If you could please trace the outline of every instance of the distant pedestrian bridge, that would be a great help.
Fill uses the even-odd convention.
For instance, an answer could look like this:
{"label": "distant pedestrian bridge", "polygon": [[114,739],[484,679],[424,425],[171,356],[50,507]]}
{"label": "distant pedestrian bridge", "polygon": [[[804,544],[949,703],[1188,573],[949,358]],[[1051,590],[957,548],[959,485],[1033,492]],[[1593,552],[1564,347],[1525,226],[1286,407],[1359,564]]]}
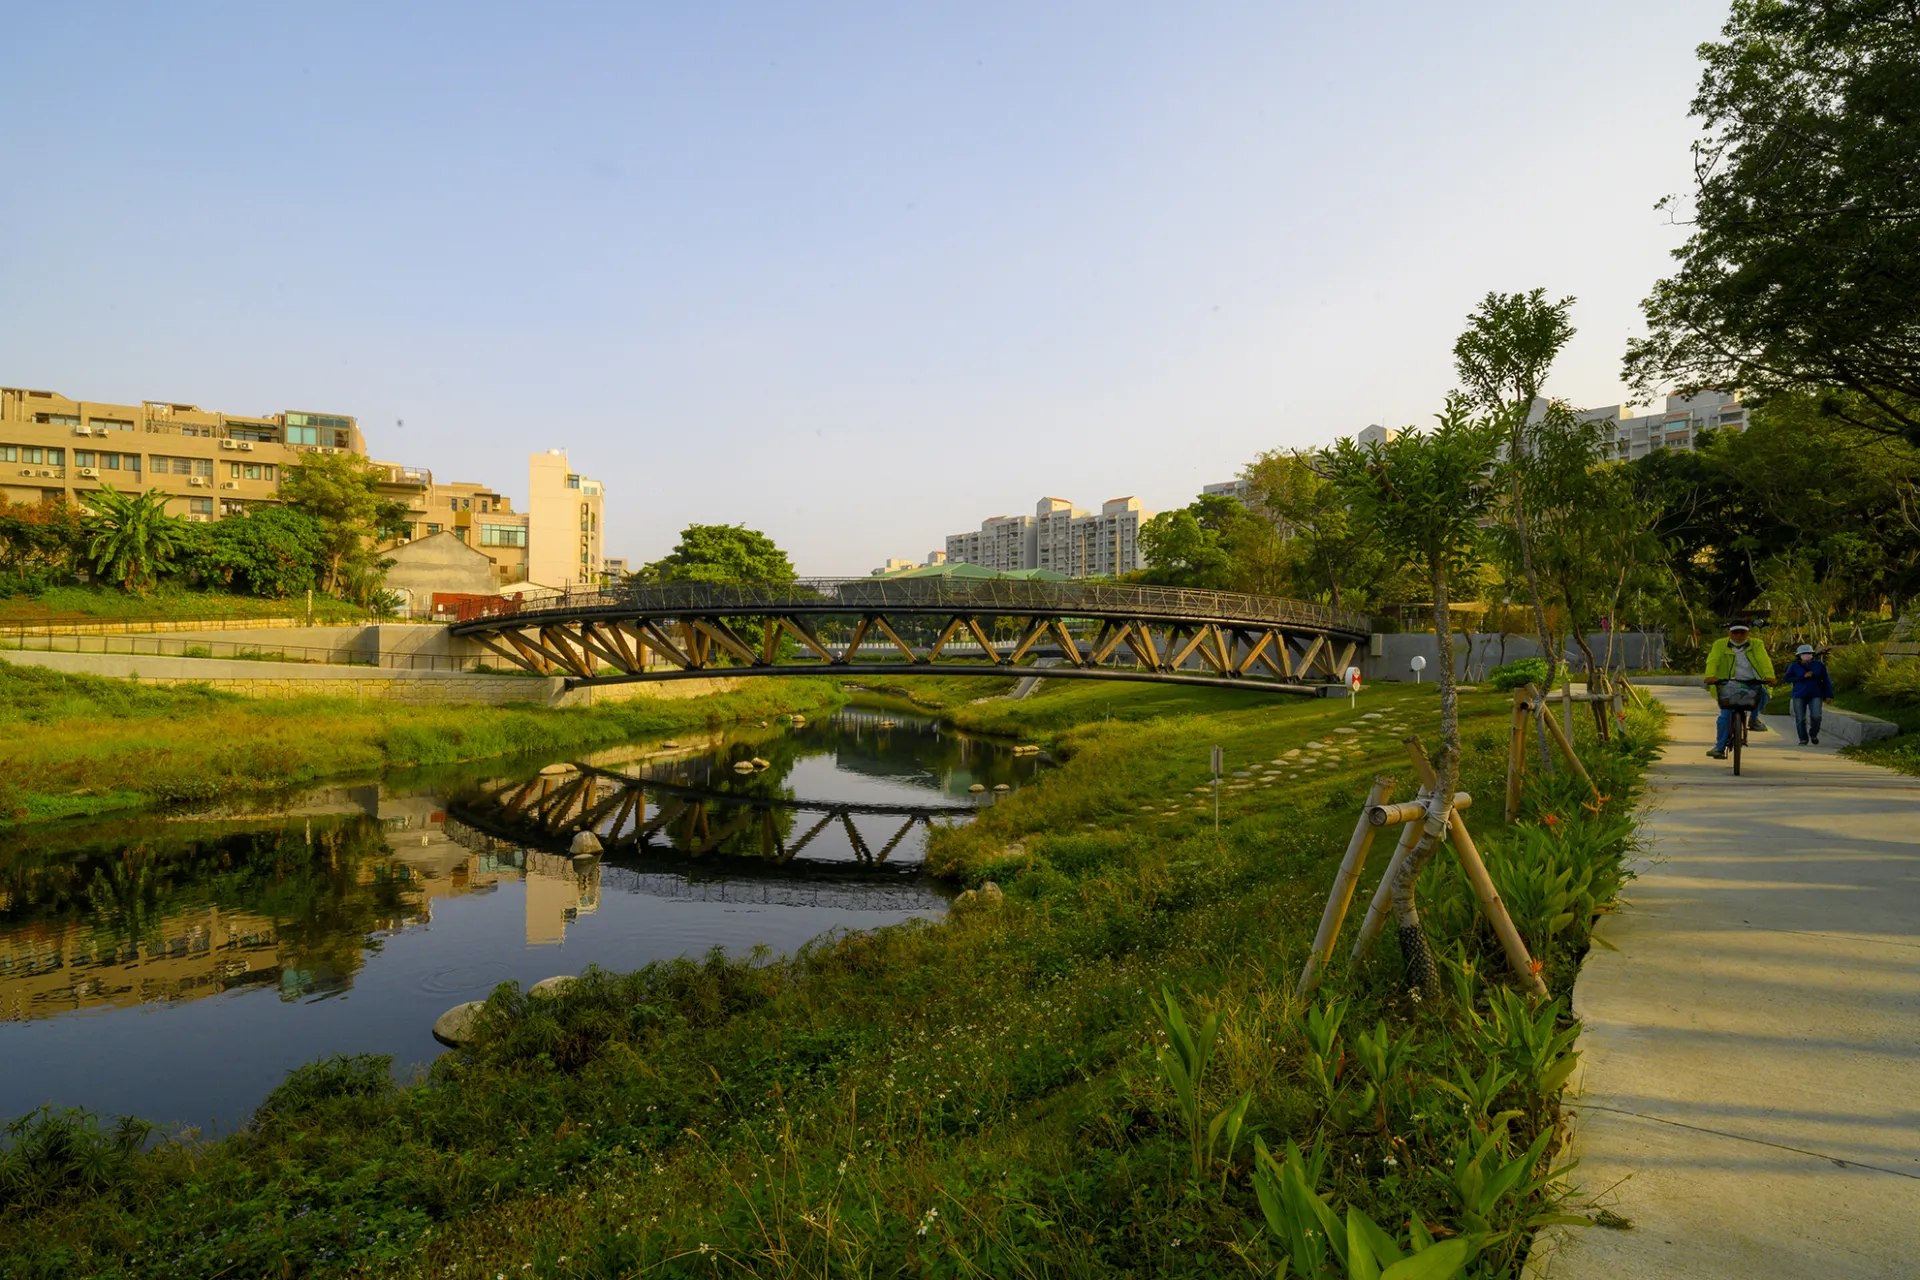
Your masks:
{"label": "distant pedestrian bridge", "polygon": [[1045,677],[1125,680],[1317,694],[1340,679],[1370,630],[1365,616],[1287,598],[1104,582],[971,578],[887,579],[812,579],[777,585],[685,583],[578,593],[521,605],[509,600],[468,602],[451,628],[522,670],[566,677],[570,687],[716,676],[799,675],[877,676],[1026,674],[1033,659],[1052,656]]}

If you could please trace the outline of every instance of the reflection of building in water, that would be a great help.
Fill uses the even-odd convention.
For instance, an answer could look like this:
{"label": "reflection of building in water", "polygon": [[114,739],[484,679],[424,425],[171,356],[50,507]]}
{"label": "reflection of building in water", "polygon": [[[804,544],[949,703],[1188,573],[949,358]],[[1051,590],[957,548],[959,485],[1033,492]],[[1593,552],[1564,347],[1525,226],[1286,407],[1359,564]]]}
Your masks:
{"label": "reflection of building in water", "polygon": [[592,914],[599,906],[601,869],[599,859],[582,859],[578,870],[572,859],[529,849],[525,854],[525,915],[526,941],[531,945],[552,945],[564,942],[567,925],[583,914]]}

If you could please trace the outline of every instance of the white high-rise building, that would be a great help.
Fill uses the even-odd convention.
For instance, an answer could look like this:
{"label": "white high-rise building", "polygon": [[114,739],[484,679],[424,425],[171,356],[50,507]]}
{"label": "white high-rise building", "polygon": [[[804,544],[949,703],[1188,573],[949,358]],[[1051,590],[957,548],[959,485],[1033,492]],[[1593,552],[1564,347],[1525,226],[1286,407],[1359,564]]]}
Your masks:
{"label": "white high-rise building", "polygon": [[1033,516],[997,516],[983,522],[980,531],[951,535],[946,540],[946,560],[955,563],[971,563],[1001,571],[1043,569],[1073,577],[1111,577],[1145,567],[1138,548],[1139,526],[1152,515],[1142,510],[1138,497],[1127,496],[1106,501],[1098,513],[1079,509],[1065,499],[1050,497],[1039,499]]}

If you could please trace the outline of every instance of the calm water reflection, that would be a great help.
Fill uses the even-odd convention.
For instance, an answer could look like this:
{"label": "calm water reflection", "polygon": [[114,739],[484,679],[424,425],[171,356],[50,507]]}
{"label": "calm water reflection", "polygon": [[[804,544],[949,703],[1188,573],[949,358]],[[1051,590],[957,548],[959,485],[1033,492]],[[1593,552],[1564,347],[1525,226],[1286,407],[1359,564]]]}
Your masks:
{"label": "calm water reflection", "polygon": [[[199,1126],[238,1124],[291,1066],[334,1052],[388,1052],[402,1072],[439,1052],[428,1029],[440,1011],[509,979],[527,983],[593,963],[620,969],[720,946],[738,954],[761,944],[787,952],[831,927],[868,928],[944,911],[945,892],[918,871],[931,825],[968,820],[971,784],[1020,786],[1040,762],[903,712],[857,707],[803,727],[783,726],[608,751],[557,762],[523,761],[311,793],[272,814],[130,819],[38,834],[0,850],[0,1118],[52,1102]],[[606,848],[599,859],[568,856],[575,834],[591,828]]]}

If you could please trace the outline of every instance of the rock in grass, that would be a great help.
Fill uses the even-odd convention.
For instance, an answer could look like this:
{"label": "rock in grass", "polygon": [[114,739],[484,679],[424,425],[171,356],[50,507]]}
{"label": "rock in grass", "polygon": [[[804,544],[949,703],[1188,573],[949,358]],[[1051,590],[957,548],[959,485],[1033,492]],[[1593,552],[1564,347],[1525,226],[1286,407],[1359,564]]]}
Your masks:
{"label": "rock in grass", "polygon": [[473,1027],[479,1013],[484,1007],[483,1000],[459,1004],[444,1013],[434,1022],[432,1033],[435,1038],[444,1044],[457,1048],[471,1041],[473,1037]]}
{"label": "rock in grass", "polygon": [[540,981],[529,987],[527,992],[528,996],[552,997],[561,995],[579,980],[573,975],[557,975]]}
{"label": "rock in grass", "polygon": [[1356,735],[1359,731],[1351,727],[1341,726],[1343,727],[1337,727],[1332,731],[1336,734],[1347,735]]}

